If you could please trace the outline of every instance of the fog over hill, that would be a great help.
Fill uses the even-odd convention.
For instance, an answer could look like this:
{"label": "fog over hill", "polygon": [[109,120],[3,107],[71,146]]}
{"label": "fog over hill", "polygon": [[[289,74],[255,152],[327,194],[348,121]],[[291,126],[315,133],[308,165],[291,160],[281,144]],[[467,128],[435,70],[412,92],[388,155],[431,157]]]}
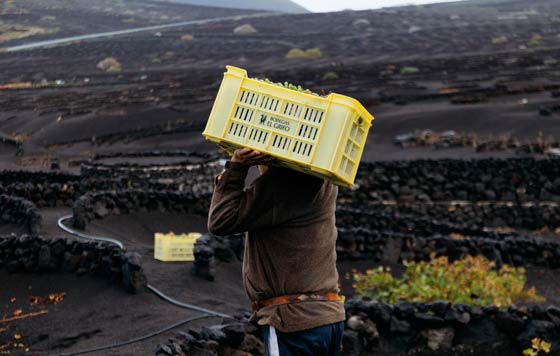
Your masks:
{"label": "fog over hill", "polygon": [[289,0],[269,0],[265,1],[253,0],[159,0],[162,1],[169,1],[184,4],[230,8],[247,9],[265,10],[292,13],[305,13],[309,11],[303,7]]}

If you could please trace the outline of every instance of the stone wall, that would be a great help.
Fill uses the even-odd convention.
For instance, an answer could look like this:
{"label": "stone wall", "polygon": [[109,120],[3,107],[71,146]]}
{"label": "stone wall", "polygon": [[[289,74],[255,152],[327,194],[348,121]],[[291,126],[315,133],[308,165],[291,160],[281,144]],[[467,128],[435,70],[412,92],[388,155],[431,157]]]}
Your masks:
{"label": "stone wall", "polygon": [[204,191],[195,191],[193,186],[193,191],[189,192],[140,190],[135,189],[127,190],[99,192],[85,195],[79,198],[75,203],[73,209],[73,226],[77,228],[84,229],[90,220],[103,218],[109,215],[129,214],[135,212],[149,212],[153,211],[170,212],[194,214],[207,214],[209,207],[209,193]]}
{"label": "stone wall", "polygon": [[99,242],[87,242],[62,238],[46,238],[35,235],[26,235],[18,236],[13,235],[0,236],[0,268],[4,268],[11,273],[32,272],[61,272],[74,273],[79,276],[85,275],[102,276],[113,282],[124,286],[127,291],[134,293],[144,290],[147,282],[142,266],[140,254],[134,253],[127,253],[116,246]]}
{"label": "stone wall", "polygon": [[[487,356],[520,355],[524,349],[530,347],[532,338],[538,337],[549,341],[556,345],[560,345],[560,309],[556,307],[530,306],[513,306],[507,309],[500,309],[494,306],[484,307],[472,307],[465,305],[452,305],[444,300],[430,303],[415,303],[401,302],[393,305],[378,301],[349,300],[345,305],[347,315],[344,334],[342,355],[356,356],[361,355],[391,356],[410,355],[482,355]],[[156,356],[187,355],[265,355],[260,329],[244,320],[225,321],[224,324],[181,332],[156,348]],[[554,351],[549,355],[560,355],[559,351]]]}
{"label": "stone wall", "polygon": [[64,184],[68,182],[74,181],[79,179],[79,176],[71,174],[62,173],[56,172],[43,172],[21,171],[0,171],[0,185],[6,186],[11,184],[24,182],[29,183],[36,184],[40,184],[57,183]]}
{"label": "stone wall", "polygon": [[[347,318],[344,342],[344,354],[349,355],[373,354],[378,355],[470,355],[475,354],[486,355],[521,355],[523,349],[529,347],[533,338],[538,337],[549,341],[556,345],[560,342],[560,308],[536,306],[529,307],[513,306],[507,309],[502,309],[492,306],[482,308],[463,305],[452,305],[448,302],[440,301],[429,303],[411,303],[403,302],[391,305],[378,301],[351,300],[346,303]],[[552,355],[559,355],[557,350]]]}
{"label": "stone wall", "polygon": [[34,203],[38,207],[73,206],[75,200],[87,193],[111,190],[139,189],[146,190],[190,191],[199,194],[211,192],[213,188],[213,178],[222,170],[217,161],[157,169],[141,168],[128,168],[117,171],[96,166],[94,170],[87,173],[82,176],[58,173],[11,171],[1,171],[0,176],[0,194],[12,195],[26,199]]}
{"label": "stone wall", "polygon": [[429,217],[422,217],[402,215],[367,214],[349,210],[338,210],[337,219],[339,227],[339,235],[337,243],[337,251],[339,259],[372,259],[376,261],[386,260],[394,262],[428,260],[431,253],[456,259],[469,255],[483,255],[499,264],[526,265],[537,265],[552,268],[560,268],[560,243],[514,232],[504,232],[481,229],[476,226],[437,221]]}
{"label": "stone wall", "polygon": [[519,204],[511,202],[458,202],[440,203],[428,202],[426,203],[369,204],[362,204],[362,211],[373,212],[386,215],[410,215],[426,217],[457,224],[469,224],[480,228],[489,227],[508,227],[516,229],[536,230],[547,227],[553,230],[560,226],[560,204],[552,202],[535,202]]}
{"label": "stone wall", "polygon": [[134,163],[104,164],[97,162],[83,162],[81,165],[81,176],[90,178],[113,177],[126,177],[131,180],[150,178],[173,178],[178,179],[183,178],[183,180],[188,182],[192,180],[200,182],[212,183],[215,175],[221,167],[217,158],[204,159],[197,157],[193,158],[190,157],[182,161],[173,163],[138,164]]}
{"label": "stone wall", "polygon": [[190,159],[201,159],[206,161],[213,160],[217,159],[222,156],[221,154],[211,153],[205,153],[195,152],[180,150],[170,150],[166,151],[152,150],[154,151],[128,152],[120,152],[98,153],[93,156],[91,161],[98,161],[103,159],[114,158],[134,158],[157,157],[182,157]]}
{"label": "stone wall", "polygon": [[9,145],[16,147],[20,144],[20,142],[10,137],[4,135],[0,135],[0,144],[4,144]]}
{"label": "stone wall", "polygon": [[468,255],[483,255],[499,265],[506,264],[518,266],[534,265],[552,268],[560,268],[560,244],[529,237],[505,236],[499,239],[495,239],[484,237],[472,237],[456,238],[440,235],[423,237],[419,237],[412,234],[374,231],[359,229],[348,230],[340,229],[337,249],[338,259],[385,261],[395,262],[429,260],[432,253],[438,256],[447,256],[452,260],[460,259]]}
{"label": "stone wall", "polygon": [[479,201],[535,201],[539,200],[560,202],[560,160],[541,160],[526,158],[528,159],[493,159],[459,160],[444,159],[440,160],[423,160],[361,163],[356,182],[360,187],[354,194],[344,190],[343,195],[352,195],[360,200],[437,201],[462,200]]}
{"label": "stone wall", "polygon": [[36,206],[31,202],[23,198],[0,194],[0,223],[5,224],[14,224],[20,226],[24,226],[32,233],[37,233],[40,231],[42,224],[42,218]]}

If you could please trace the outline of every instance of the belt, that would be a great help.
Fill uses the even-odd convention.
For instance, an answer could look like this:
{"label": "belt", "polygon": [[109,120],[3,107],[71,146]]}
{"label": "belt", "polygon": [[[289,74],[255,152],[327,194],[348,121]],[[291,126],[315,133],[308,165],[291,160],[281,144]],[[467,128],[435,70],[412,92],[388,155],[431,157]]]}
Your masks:
{"label": "belt", "polygon": [[343,300],[338,293],[329,293],[325,294],[302,294],[286,295],[263,300],[257,301],[252,303],[252,310],[257,312],[260,308],[289,304],[293,304],[302,302],[317,301],[341,301]]}

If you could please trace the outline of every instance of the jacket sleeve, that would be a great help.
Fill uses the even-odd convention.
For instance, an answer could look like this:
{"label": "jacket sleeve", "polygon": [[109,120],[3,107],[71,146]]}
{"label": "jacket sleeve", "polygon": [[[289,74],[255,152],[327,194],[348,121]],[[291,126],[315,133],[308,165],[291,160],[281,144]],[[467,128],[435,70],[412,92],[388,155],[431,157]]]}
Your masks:
{"label": "jacket sleeve", "polygon": [[274,190],[266,187],[266,185],[260,177],[249,187],[244,189],[245,181],[248,171],[248,167],[232,163],[230,167],[220,176],[217,179],[210,207],[208,219],[208,231],[213,234],[218,235],[225,235],[270,227],[274,225]]}

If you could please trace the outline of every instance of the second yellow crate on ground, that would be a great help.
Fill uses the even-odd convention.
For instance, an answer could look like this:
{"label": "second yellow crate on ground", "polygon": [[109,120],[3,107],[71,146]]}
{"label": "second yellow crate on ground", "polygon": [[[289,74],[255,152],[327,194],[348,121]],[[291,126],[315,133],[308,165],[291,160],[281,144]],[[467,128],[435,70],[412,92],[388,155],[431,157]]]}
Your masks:
{"label": "second yellow crate on ground", "polygon": [[209,140],[217,143],[231,155],[236,148],[245,147],[254,149],[278,158],[278,164],[331,180],[335,184],[348,187],[353,184],[373,117],[356,99],[332,93],[325,97],[300,92],[262,81],[249,78],[245,70],[228,65],[224,77],[203,135]]}
{"label": "second yellow crate on ground", "polygon": [[154,258],[161,261],[194,261],[194,245],[196,241],[203,234],[197,233],[192,233],[176,235],[172,233],[165,234],[161,233],[156,233],[154,237]]}

